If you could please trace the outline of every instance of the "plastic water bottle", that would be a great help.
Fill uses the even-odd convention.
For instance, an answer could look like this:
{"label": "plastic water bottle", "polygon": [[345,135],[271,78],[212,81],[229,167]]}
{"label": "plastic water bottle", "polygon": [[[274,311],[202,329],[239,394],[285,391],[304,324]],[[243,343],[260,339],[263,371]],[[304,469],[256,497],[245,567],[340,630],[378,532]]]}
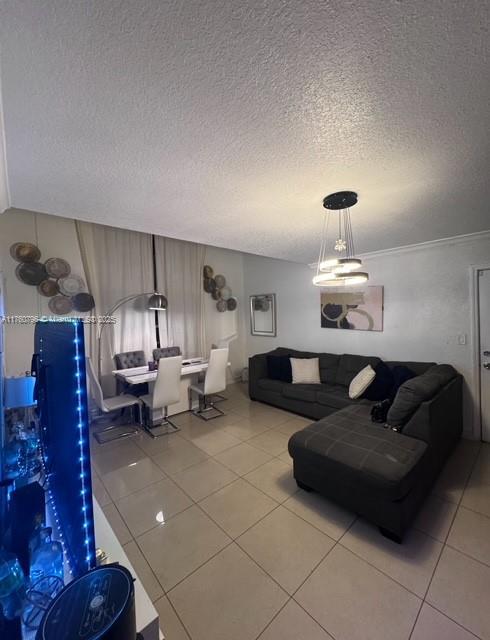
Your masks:
{"label": "plastic water bottle", "polygon": [[0,603],[2,607],[5,618],[12,620],[16,617],[20,615],[22,609],[25,596],[25,579],[23,571],[16,556],[12,553],[5,550],[0,550]]}
{"label": "plastic water bottle", "polygon": [[42,577],[46,577],[55,576],[62,579],[64,574],[63,567],[63,550],[60,542],[51,540],[52,528],[46,527],[39,531],[39,541],[37,546],[33,549],[30,566],[30,582],[33,584]]}

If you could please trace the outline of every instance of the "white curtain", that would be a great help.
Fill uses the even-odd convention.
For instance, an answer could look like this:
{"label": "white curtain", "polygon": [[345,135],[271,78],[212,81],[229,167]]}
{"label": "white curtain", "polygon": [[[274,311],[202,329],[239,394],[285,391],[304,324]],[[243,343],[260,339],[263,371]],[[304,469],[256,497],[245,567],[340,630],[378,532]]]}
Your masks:
{"label": "white curtain", "polygon": [[[122,298],[134,294],[153,292],[153,278],[152,245],[151,235],[96,224],[76,221],[81,253],[88,285],[97,305],[92,315],[103,315]],[[133,350],[145,350],[146,360],[151,359],[151,352],[156,347],[154,313],[147,310],[147,297],[142,297],[122,305],[115,313],[116,325],[105,325],[101,347],[102,359],[101,371],[103,379],[110,380],[110,372],[115,368],[113,357],[116,353]],[[96,368],[98,355],[96,328],[90,329],[88,350]]]}
{"label": "white curtain", "polygon": [[[155,242],[158,290],[167,297],[168,303],[166,315],[166,326],[161,327],[162,347],[166,342],[168,346],[179,346],[184,357],[191,358],[205,355],[205,329],[203,309],[204,301],[202,278],[202,271],[204,264],[205,246],[193,243],[157,236]],[[164,325],[165,319],[161,318],[160,324]]]}

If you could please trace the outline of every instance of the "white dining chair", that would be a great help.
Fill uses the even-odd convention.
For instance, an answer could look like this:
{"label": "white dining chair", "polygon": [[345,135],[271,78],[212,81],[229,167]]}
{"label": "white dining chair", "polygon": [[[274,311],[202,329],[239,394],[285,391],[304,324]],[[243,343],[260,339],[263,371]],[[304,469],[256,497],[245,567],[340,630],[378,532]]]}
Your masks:
{"label": "white dining chair", "polygon": [[[228,348],[211,349],[208,366],[206,371],[204,381],[190,386],[189,393],[190,406],[192,407],[192,392],[197,393],[199,400],[199,408],[193,411],[193,414],[205,420],[209,420],[224,415],[223,411],[215,406],[212,396],[226,390],[226,374],[228,362],[228,356],[229,352]],[[210,415],[212,411],[215,415]]]}
{"label": "white dining chair", "polygon": [[[134,409],[139,408],[139,398],[130,394],[123,394],[111,397],[104,398],[103,392],[94,370],[90,357],[86,356],[86,368],[89,384],[90,393],[97,407],[103,414],[107,414],[129,408]],[[93,434],[97,441],[101,444],[135,435],[138,431],[137,427],[130,425],[126,425],[114,424],[97,431]],[[136,417],[132,411],[133,420],[136,422]]]}
{"label": "white dining chair", "polygon": [[[144,415],[142,421],[144,428],[153,438],[180,430],[168,417],[168,406],[179,402],[181,398],[181,388],[182,356],[175,356],[173,357],[161,358],[158,362],[158,371],[152,393],[140,396]],[[154,426],[153,411],[161,409],[163,414],[162,419]]]}

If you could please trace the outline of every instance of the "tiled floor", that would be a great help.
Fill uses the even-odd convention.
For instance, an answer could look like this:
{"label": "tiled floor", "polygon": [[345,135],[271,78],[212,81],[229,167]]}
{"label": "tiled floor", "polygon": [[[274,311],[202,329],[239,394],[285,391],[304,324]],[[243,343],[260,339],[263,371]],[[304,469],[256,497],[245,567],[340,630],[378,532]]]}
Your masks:
{"label": "tiled floor", "polygon": [[310,421],[248,400],[243,384],[227,388],[228,400],[221,405],[227,415],[207,423],[185,413],[176,418],[180,432],[154,441],[144,434],[122,442],[103,445],[92,442],[94,492],[159,613],[166,640],[464,640],[490,638],[490,446],[463,440],[443,471],[402,546],[381,538],[377,529],[337,505],[313,493],[299,491],[292,476],[292,464],[286,449],[289,436]]}

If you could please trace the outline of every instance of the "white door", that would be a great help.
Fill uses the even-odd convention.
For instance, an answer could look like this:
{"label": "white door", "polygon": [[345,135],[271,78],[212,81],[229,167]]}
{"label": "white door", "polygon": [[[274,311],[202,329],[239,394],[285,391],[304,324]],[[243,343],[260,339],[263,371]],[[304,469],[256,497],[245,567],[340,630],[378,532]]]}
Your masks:
{"label": "white door", "polygon": [[479,301],[479,322],[480,344],[480,378],[482,439],[490,443],[490,269],[480,270],[478,279]]}

